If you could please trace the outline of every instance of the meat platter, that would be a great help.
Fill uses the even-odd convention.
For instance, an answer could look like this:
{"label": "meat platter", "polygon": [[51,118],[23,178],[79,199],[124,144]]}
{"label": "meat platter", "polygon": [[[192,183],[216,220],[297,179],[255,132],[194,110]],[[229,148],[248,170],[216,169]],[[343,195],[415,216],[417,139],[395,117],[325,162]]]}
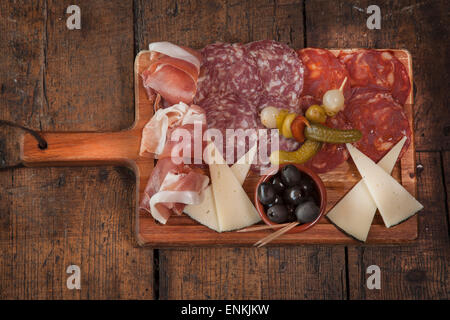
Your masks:
{"label": "meat platter", "polygon": [[[406,76],[397,70],[385,76],[392,85],[391,92],[368,92],[366,87],[356,89],[355,81],[365,81],[352,67],[355,59],[363,60],[370,65],[377,56],[357,56],[365,49],[320,49],[308,48],[298,52],[299,56],[306,55],[302,60],[309,78],[305,85],[303,72],[290,71],[290,80],[282,74],[277,78],[275,70],[286,72],[283,68],[269,63],[265,74],[263,63],[258,71],[259,79],[244,76],[253,73],[244,68],[250,68],[251,61],[247,63],[245,56],[240,55],[239,50],[233,49],[239,62],[232,65],[231,78],[228,82],[227,89],[220,88],[224,81],[215,82],[211,76],[215,71],[199,75],[194,102],[206,110],[206,119],[212,127],[219,127],[227,117],[226,113],[232,104],[240,106],[231,112],[240,114],[230,116],[234,122],[225,126],[232,127],[237,120],[250,122],[250,127],[261,126],[260,119],[250,118],[249,106],[259,106],[258,115],[267,106],[305,114],[308,107],[321,104],[319,100],[329,89],[336,89],[341,86],[347,110],[358,110],[346,113],[346,119],[352,118],[352,127],[363,132],[362,138],[353,145],[376,162],[402,137],[396,131],[401,131],[408,139],[391,174],[412,196],[416,197],[415,154],[413,136],[413,105],[411,56],[406,50],[369,50],[386,54],[388,60],[395,56],[395,63],[400,62],[406,72]],[[270,229],[248,232],[216,230],[209,228],[183,212],[183,206],[178,214],[169,214],[170,218],[161,223],[143,204],[148,196],[149,179],[155,176],[154,165],[165,158],[149,156],[143,149],[146,126],[154,116],[155,111],[163,110],[177,103],[161,96],[158,91],[150,92],[143,75],[161,57],[149,51],[140,51],[135,60],[135,93],[136,122],[131,129],[114,133],[43,133],[49,144],[48,150],[38,150],[30,136],[25,136],[22,154],[24,163],[31,166],[54,165],[69,165],[109,163],[127,165],[135,171],[137,182],[136,236],[139,244],[158,247],[179,246],[239,246],[251,245],[271,233]],[[324,144],[314,158],[303,164],[317,172],[326,187],[327,193],[326,213],[330,211],[361,179],[360,171],[342,144]],[[313,243],[324,243],[333,244],[358,242],[326,218],[321,218],[314,227],[303,232],[288,232],[272,241],[274,245]],[[390,243],[410,241],[417,237],[417,214],[399,224],[387,228],[382,216],[377,212],[370,227],[366,243]],[[375,134],[383,144],[374,146],[366,127],[357,125],[372,117],[380,108],[389,114],[383,117],[394,118],[394,128],[383,127],[390,134],[389,138]],[[254,196],[261,173],[256,170],[248,170],[242,187],[254,204]],[[290,81],[293,85],[277,88],[282,93],[283,99],[262,95],[260,90],[272,90],[273,84],[286,83]],[[333,66],[328,54],[339,57],[342,65],[348,62],[345,77],[340,74],[340,69]],[[289,151],[299,148],[298,144],[281,135],[279,145],[281,150],[284,146]],[[209,176],[208,166],[200,164],[190,175]],[[326,125],[331,127],[342,111],[328,116]],[[317,65],[333,75],[324,76],[323,70],[314,78],[313,68]],[[219,52],[230,48],[217,46],[208,48]],[[229,96],[229,90],[239,91],[239,95]],[[264,80],[264,76],[271,77],[269,87]],[[292,94],[296,89],[310,94]],[[377,105],[371,109],[369,101],[375,101]],[[299,100],[305,101],[305,107],[299,107]],[[393,139],[392,143],[384,150],[385,143]],[[203,190],[208,183],[203,179],[201,183]],[[264,45],[264,42],[254,42],[253,46]],[[406,78],[409,90],[403,90]],[[338,129],[346,129],[336,120]],[[400,116],[390,110],[400,109]],[[247,102],[237,101],[244,96]],[[301,83],[301,89],[295,88],[297,83]],[[220,61],[212,59],[216,66]],[[191,106],[191,114],[197,115]],[[207,80],[208,86],[200,85]],[[176,212],[177,203],[171,210]],[[267,58],[255,57],[257,61]],[[274,50],[275,55],[284,56]],[[321,159],[320,152],[326,153]],[[164,87],[160,91],[164,97]],[[212,93],[217,89],[220,93]]]}

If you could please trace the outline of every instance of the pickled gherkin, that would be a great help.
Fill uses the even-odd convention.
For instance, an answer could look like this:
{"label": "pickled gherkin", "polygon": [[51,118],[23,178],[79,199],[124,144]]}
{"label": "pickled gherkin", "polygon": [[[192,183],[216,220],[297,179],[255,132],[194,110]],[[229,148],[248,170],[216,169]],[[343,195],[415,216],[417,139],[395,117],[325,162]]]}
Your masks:
{"label": "pickled gherkin", "polygon": [[349,143],[356,142],[360,140],[362,136],[361,131],[353,129],[349,130],[343,130],[331,128],[321,124],[315,123],[305,128],[305,138],[315,141],[338,144],[343,143]]}
{"label": "pickled gherkin", "polygon": [[306,140],[298,150],[291,152],[280,150],[272,152],[271,157],[270,155],[270,160],[273,165],[277,165],[287,163],[296,163],[301,164],[306,162],[310,159],[321,149],[322,143],[320,142],[310,140]]}

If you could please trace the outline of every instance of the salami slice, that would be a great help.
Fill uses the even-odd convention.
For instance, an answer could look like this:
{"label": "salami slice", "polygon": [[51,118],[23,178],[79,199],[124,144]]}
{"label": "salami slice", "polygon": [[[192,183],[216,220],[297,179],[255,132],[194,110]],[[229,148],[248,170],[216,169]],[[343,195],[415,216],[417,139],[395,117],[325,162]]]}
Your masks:
{"label": "salami slice", "polygon": [[253,58],[248,55],[244,49],[244,46],[240,44],[216,43],[205,47],[201,52],[203,58],[197,94],[194,100],[199,105],[202,100],[211,95],[222,95],[232,93],[236,94],[242,99],[246,100],[253,105],[258,105],[260,95],[262,90],[262,82],[259,76],[257,65]]}
{"label": "salami slice", "polygon": [[[230,163],[236,161],[238,156],[237,149],[240,145],[246,153],[257,139],[257,130],[254,131],[254,135],[248,136],[245,131],[247,129],[256,129],[259,125],[259,120],[257,114],[252,106],[246,101],[231,93],[223,96],[211,96],[203,100],[202,106],[206,113],[207,123],[209,129],[216,129],[221,133],[223,140],[223,146],[220,146],[220,142],[217,146],[221,151],[227,152],[222,147],[229,148],[226,159]],[[227,129],[234,130],[227,135]],[[229,154],[233,150],[234,155],[232,158]],[[233,131],[238,137],[233,136]],[[242,129],[240,132],[235,130]]]}
{"label": "salami slice", "polygon": [[[306,166],[310,168],[317,173],[325,173],[332,170],[337,167],[348,159],[349,155],[347,150],[344,144],[331,144],[327,143],[323,144],[322,148],[312,159],[305,163],[305,167]],[[336,116],[327,119],[326,125],[332,128],[343,129],[351,129],[351,125],[347,121],[341,111]]]}
{"label": "salami slice", "polygon": [[[326,49],[312,48],[305,48],[297,52],[305,67],[305,76],[303,94],[312,96],[322,101],[322,98],[326,91],[333,89],[339,89],[345,78],[349,76],[348,72],[346,68],[333,53]],[[351,93],[350,81],[347,81],[344,87],[344,96],[346,99],[350,97]]]}
{"label": "salami slice", "polygon": [[303,114],[303,112],[301,108],[298,103],[295,105],[291,105],[289,101],[288,100],[281,97],[273,96],[263,95],[260,97],[260,101],[258,107],[258,111],[260,111],[266,107],[271,106],[275,107],[279,109],[283,109],[287,110],[292,113]]}
{"label": "salami slice", "polygon": [[257,121],[257,114],[253,108],[248,103],[248,102],[231,93],[223,96],[212,96],[205,99],[201,105],[206,113],[208,128],[214,128],[222,130],[225,129],[236,129],[240,128],[245,129],[252,128],[256,128],[258,124]]}
{"label": "salami slice", "polygon": [[367,87],[388,90],[396,101],[402,105],[405,103],[410,92],[410,81],[406,67],[395,56],[391,51],[387,51],[367,50],[363,49],[352,53],[346,53],[342,52],[339,56],[340,61],[345,64],[350,76],[350,85],[353,87]]}
{"label": "salami slice", "polygon": [[303,64],[293,49],[289,48],[287,45],[270,40],[263,40],[250,43],[244,46],[248,53],[257,63],[259,75],[261,79],[263,88],[267,95],[280,97],[294,107],[298,104],[298,99],[302,92],[303,87],[304,69]]}
{"label": "salami slice", "polygon": [[201,50],[202,62],[200,74],[197,85],[198,89],[193,103],[200,104],[207,97],[211,95],[219,95],[229,92],[226,79],[233,64],[241,60],[244,52],[241,45],[237,44],[221,43],[215,43],[207,46]]}
{"label": "salami slice", "polygon": [[353,94],[351,99],[344,110],[345,116],[353,127],[361,131],[362,135],[361,140],[355,143],[355,146],[374,161],[377,162],[405,135],[407,139],[399,157],[407,150],[411,140],[411,131],[408,120],[402,106],[393,99],[389,92],[377,90],[366,89],[356,89]]}

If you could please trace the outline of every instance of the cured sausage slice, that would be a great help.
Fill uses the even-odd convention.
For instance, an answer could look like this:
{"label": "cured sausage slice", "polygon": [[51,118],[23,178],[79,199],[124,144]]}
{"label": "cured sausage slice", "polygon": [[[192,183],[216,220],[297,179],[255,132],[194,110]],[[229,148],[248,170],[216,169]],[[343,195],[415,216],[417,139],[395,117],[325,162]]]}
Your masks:
{"label": "cured sausage slice", "polygon": [[[230,163],[237,160],[238,156],[236,150],[240,145],[246,153],[257,138],[257,130],[253,131],[255,134],[250,137],[246,136],[245,129],[254,129],[258,128],[258,115],[254,108],[245,100],[231,93],[223,96],[211,96],[203,100],[202,106],[206,113],[207,124],[209,129],[217,129],[220,133],[223,139],[222,143],[216,143],[219,150],[224,151],[223,147],[226,147],[228,152],[234,151],[234,155],[231,160],[231,156],[227,154],[226,160]],[[227,134],[227,129],[238,130],[236,129],[243,129],[239,132],[234,131]],[[236,138],[232,134],[233,132],[241,138]],[[208,132],[215,134],[211,130]]]}
{"label": "cured sausage slice", "polygon": [[[305,67],[305,77],[303,91],[303,95],[310,95],[322,101],[322,98],[326,91],[333,89],[339,89],[345,78],[349,76],[348,72],[346,68],[333,53],[326,49],[312,48],[306,48],[298,51],[297,52]],[[344,96],[346,99],[350,97],[351,93],[350,83],[347,81],[344,87]]]}
{"label": "cured sausage slice", "polygon": [[377,162],[405,135],[407,139],[399,157],[401,157],[407,149],[411,140],[411,131],[408,120],[402,106],[394,100],[389,92],[364,88],[359,89],[355,89],[351,99],[344,110],[344,114],[354,129],[360,130],[362,134],[361,140],[355,143],[355,146],[374,161]]}
{"label": "cured sausage slice", "polygon": [[206,113],[208,128],[214,128],[222,130],[229,129],[236,129],[240,128],[245,129],[252,128],[256,128],[257,124],[257,114],[251,106],[245,100],[231,93],[223,96],[212,96],[207,98],[203,101],[202,106]]}
{"label": "cured sausage slice", "polygon": [[367,50],[363,49],[352,53],[341,52],[339,56],[340,61],[345,64],[350,76],[350,85],[353,87],[368,87],[377,89],[388,90],[396,101],[403,105],[406,101],[409,94],[411,85],[407,70],[403,63],[398,60],[391,51]]}
{"label": "cured sausage slice", "polygon": [[[347,160],[349,156],[348,152],[344,144],[338,144],[324,143],[322,148],[312,159],[305,163],[305,167],[306,166],[310,168],[317,173],[324,173],[334,169]],[[347,121],[341,111],[335,116],[326,120],[326,125],[332,128],[343,129],[351,129],[351,125]]]}
{"label": "cured sausage slice", "polygon": [[291,105],[289,101],[280,97],[274,96],[263,95],[260,97],[260,101],[258,106],[258,110],[259,112],[265,108],[266,107],[271,106],[275,107],[279,109],[283,109],[287,110],[291,113],[296,113],[302,115],[303,113],[302,109],[298,102],[295,105]]}
{"label": "cured sausage slice", "polygon": [[200,74],[197,86],[198,87],[194,102],[201,105],[202,101],[210,95],[219,95],[227,92],[227,86],[224,80],[227,76],[233,63],[239,60],[239,55],[242,54],[242,49],[236,45],[225,43],[216,43],[207,46],[201,50],[202,62]]}
{"label": "cured sausage slice", "polygon": [[294,50],[288,47],[287,45],[270,40],[264,40],[247,44],[245,47],[249,55],[256,61],[260,78],[261,78],[263,89],[267,95],[279,97],[288,102],[292,107],[296,106],[303,89],[304,68],[301,61]]}

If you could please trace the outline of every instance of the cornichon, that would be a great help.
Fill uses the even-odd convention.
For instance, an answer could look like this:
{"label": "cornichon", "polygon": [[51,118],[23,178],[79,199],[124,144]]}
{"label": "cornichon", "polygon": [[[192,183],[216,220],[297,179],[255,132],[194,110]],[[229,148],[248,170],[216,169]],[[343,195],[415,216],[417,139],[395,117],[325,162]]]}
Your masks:
{"label": "cornichon", "polygon": [[273,165],[277,165],[287,163],[296,163],[301,164],[306,162],[316,154],[320,149],[323,143],[319,142],[310,140],[306,140],[298,150],[291,152],[280,150],[272,152],[271,157],[270,155],[270,160]]}
{"label": "cornichon", "polygon": [[308,139],[321,142],[332,143],[348,143],[355,142],[361,139],[362,135],[360,131],[355,129],[347,130],[342,130],[338,129],[330,128],[321,124],[315,123],[305,128],[305,137]]}

